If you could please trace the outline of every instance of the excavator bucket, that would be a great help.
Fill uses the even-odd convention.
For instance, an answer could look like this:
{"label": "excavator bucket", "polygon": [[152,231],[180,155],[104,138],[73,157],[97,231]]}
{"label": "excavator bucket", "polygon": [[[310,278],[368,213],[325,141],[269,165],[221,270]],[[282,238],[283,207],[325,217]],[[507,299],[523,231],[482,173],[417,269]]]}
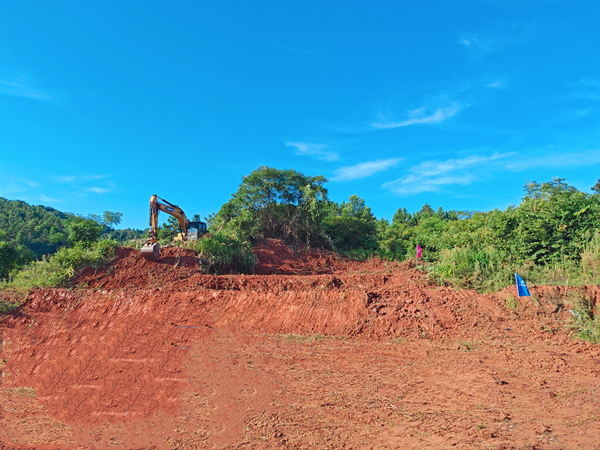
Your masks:
{"label": "excavator bucket", "polygon": [[156,242],[151,244],[147,243],[142,247],[141,252],[143,257],[147,260],[152,260],[150,261],[158,260],[160,256],[159,244]]}

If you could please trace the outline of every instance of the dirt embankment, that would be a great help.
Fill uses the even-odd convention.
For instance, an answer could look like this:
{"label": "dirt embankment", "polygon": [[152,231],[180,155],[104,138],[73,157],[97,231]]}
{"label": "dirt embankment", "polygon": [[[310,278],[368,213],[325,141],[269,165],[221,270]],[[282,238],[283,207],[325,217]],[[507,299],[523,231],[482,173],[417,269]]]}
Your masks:
{"label": "dirt embankment", "polygon": [[[451,445],[520,448],[524,445],[553,448],[593,448],[594,437],[600,437],[597,395],[600,391],[597,347],[573,342],[564,327],[569,320],[563,287],[531,288],[541,303],[525,302],[514,311],[504,305],[511,288],[491,296],[429,285],[423,274],[407,265],[374,260],[363,263],[342,260],[331,253],[295,252],[278,241],[267,241],[257,248],[257,276],[214,276],[199,274],[194,253],[176,248],[164,249],[160,262],[145,261],[135,249],[118,249],[118,259],[109,269],[83,272],[75,289],[49,289],[32,292],[22,313],[2,321],[2,382],[0,392],[0,444],[97,448],[208,448],[245,445],[254,448],[445,448]],[[581,289],[597,303],[600,290],[592,285]],[[581,391],[571,393],[569,382]],[[580,436],[569,440],[575,429]]]}

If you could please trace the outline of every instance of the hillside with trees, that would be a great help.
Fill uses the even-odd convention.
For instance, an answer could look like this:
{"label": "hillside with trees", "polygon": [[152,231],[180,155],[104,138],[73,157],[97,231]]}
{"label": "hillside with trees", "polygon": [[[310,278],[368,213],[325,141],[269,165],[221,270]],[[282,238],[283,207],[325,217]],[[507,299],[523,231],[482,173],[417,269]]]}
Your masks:
{"label": "hillside with trees", "polygon": [[[217,213],[208,218],[210,235],[196,242],[188,243],[206,264],[203,270],[212,273],[253,273],[254,262],[253,245],[266,238],[281,239],[294,248],[322,248],[355,259],[377,257],[386,260],[416,259],[416,245],[424,249],[419,265],[435,282],[485,291],[496,290],[512,283],[515,271],[534,283],[597,282],[600,276],[600,182],[588,193],[580,191],[559,178],[544,183],[528,182],[524,187],[524,195],[519,205],[485,212],[448,211],[425,204],[420,210],[412,213],[402,206],[398,208],[391,221],[377,218],[361,197],[354,195],[340,203],[330,200],[324,176],[309,176],[294,170],[281,170],[263,166],[244,176],[238,189]],[[52,254],[61,248],[71,248],[82,242],[95,242],[106,239],[121,243],[146,236],[139,230],[115,230],[121,219],[121,213],[106,211],[103,217],[93,215],[82,217],[48,208],[0,198],[0,276],[4,278],[41,256]],[[177,221],[171,217],[159,228],[159,242],[171,245],[178,230]]]}
{"label": "hillside with trees", "polygon": [[50,207],[40,205],[36,206],[17,200],[9,200],[0,197],[0,279],[6,279],[11,271],[17,270],[32,261],[41,259],[45,255],[52,255],[62,248],[74,246],[78,242],[95,242],[100,239],[112,239],[118,242],[142,238],[145,233],[140,230],[118,230],[114,228],[120,223],[123,213],[106,211],[103,216],[93,215],[83,216],[62,212]]}
{"label": "hillside with trees", "polygon": [[355,195],[340,203],[330,200],[325,185],[327,181],[323,176],[310,177],[295,171],[261,167],[243,178],[239,188],[208,222],[212,233],[228,235],[241,241],[257,242],[260,238],[279,238],[294,246],[302,245],[332,249],[344,255],[361,259],[375,256],[383,259],[398,260],[416,257],[416,246],[423,248],[423,267],[433,278],[459,286],[488,290],[501,288],[513,282],[513,273],[518,270],[534,282],[583,281],[596,281],[599,275],[598,262],[600,255],[600,198],[597,185],[592,188],[594,195],[580,191],[558,178],[543,183],[529,182],[524,186],[524,196],[520,204],[506,209],[481,212],[445,211],[441,207],[435,210],[428,204],[412,214],[403,207],[398,208],[391,221],[376,218],[363,199]]}

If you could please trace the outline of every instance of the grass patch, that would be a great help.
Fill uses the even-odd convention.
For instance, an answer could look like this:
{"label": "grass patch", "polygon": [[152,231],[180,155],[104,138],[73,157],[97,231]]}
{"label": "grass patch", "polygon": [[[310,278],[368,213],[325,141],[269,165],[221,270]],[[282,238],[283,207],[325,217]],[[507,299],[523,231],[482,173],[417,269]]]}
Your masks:
{"label": "grass patch", "polygon": [[0,284],[0,289],[4,289],[22,292],[35,288],[58,287],[68,285],[82,268],[89,267],[98,268],[106,265],[116,258],[115,248],[117,244],[115,240],[103,240],[87,245],[80,243],[68,248],[62,248],[49,257],[44,257],[39,261],[33,261],[22,270],[11,274],[9,281]]}
{"label": "grass patch", "polygon": [[0,315],[5,315],[12,314],[18,310],[18,309],[22,304],[24,300],[15,300],[11,301],[2,299],[0,299]]}
{"label": "grass patch", "polygon": [[468,352],[475,349],[478,345],[480,343],[476,342],[463,341],[458,343],[459,349],[462,351]]}
{"label": "grass patch", "polygon": [[325,337],[321,335],[300,335],[290,334],[286,336],[286,340],[290,343],[301,343],[314,342],[318,342],[324,339],[325,339]]}
{"label": "grass patch", "polygon": [[564,285],[575,286],[587,284],[600,284],[600,233],[596,232],[581,249],[579,253],[575,253],[567,257],[563,254],[559,254],[549,261],[535,263],[530,260],[519,260],[512,254],[506,251],[499,250],[491,246],[478,247],[466,246],[440,250],[434,262],[421,261],[419,268],[427,272],[429,278],[438,284],[448,284],[460,288],[474,289],[480,292],[493,292],[514,284],[514,273],[521,275],[529,285]]}
{"label": "grass patch", "polygon": [[22,387],[18,388],[15,388],[10,391],[12,395],[15,395],[23,397],[35,397],[36,394],[34,389],[29,387]]}
{"label": "grass patch", "polygon": [[506,299],[506,307],[512,310],[513,310],[517,309],[520,305],[520,303],[517,297],[513,296],[512,294],[508,294],[507,298]]}
{"label": "grass patch", "polygon": [[593,301],[589,296],[576,292],[571,295],[573,303],[572,309],[568,311],[573,315],[573,323],[572,327],[575,329],[577,336],[581,339],[589,341],[594,344],[600,344],[600,318],[596,309]]}

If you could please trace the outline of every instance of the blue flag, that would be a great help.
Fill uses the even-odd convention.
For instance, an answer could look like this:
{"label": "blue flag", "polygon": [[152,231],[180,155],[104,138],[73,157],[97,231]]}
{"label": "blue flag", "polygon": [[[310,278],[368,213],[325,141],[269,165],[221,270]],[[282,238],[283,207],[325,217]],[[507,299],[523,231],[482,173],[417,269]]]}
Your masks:
{"label": "blue flag", "polygon": [[527,286],[525,282],[519,275],[515,273],[516,285],[517,285],[518,295],[519,297],[530,296]]}

